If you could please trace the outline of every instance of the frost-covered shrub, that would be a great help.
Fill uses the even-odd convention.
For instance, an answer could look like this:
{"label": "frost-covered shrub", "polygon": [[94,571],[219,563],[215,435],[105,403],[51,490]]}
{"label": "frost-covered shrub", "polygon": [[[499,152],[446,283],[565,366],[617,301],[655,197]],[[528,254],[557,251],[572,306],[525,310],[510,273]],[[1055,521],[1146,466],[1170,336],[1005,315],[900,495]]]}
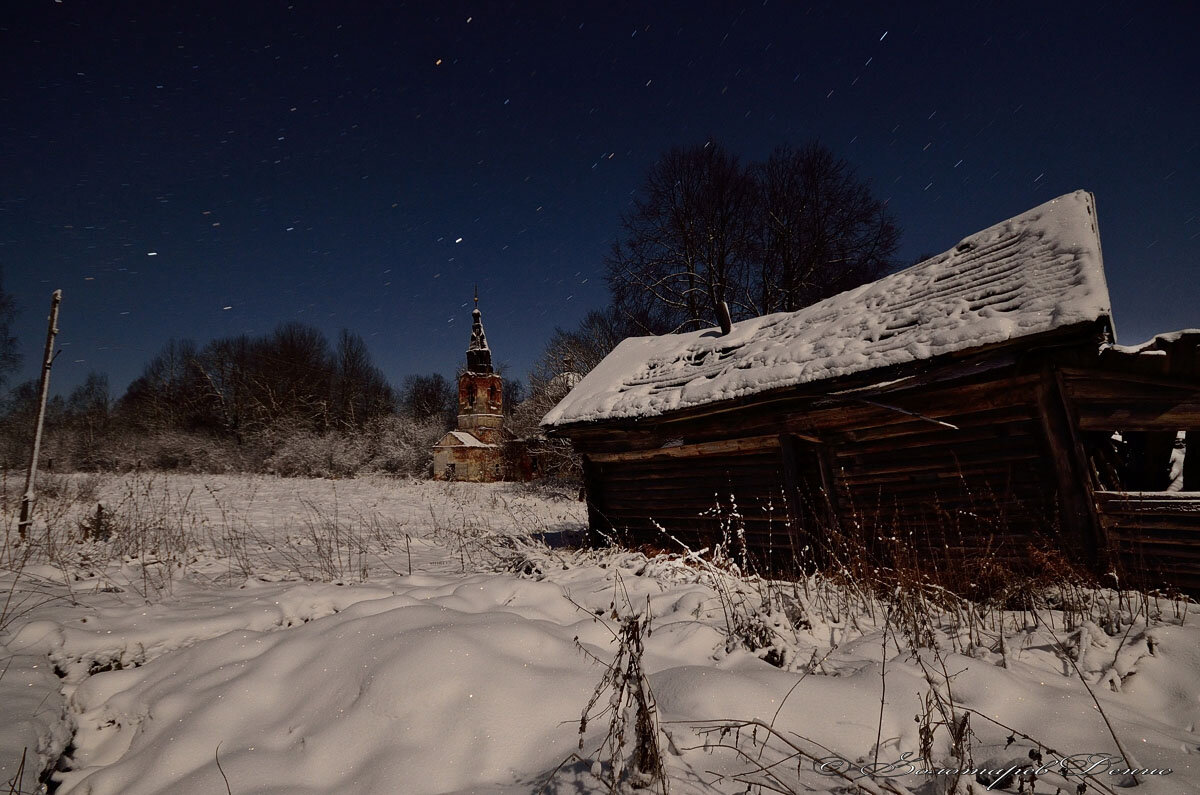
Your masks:
{"label": "frost-covered shrub", "polygon": [[111,464],[108,468],[119,471],[142,470],[220,473],[257,470],[261,454],[255,445],[239,445],[233,440],[217,438],[210,435],[180,431],[160,431],[146,434],[132,434],[117,442],[106,452]]}
{"label": "frost-covered shrub", "polygon": [[364,434],[369,440],[371,455],[369,468],[375,471],[412,476],[427,476],[431,473],[433,448],[447,430],[440,416],[417,421],[405,416],[390,416],[376,421],[369,425]]}
{"label": "frost-covered shrub", "polygon": [[286,477],[316,477],[337,478],[352,477],[360,471],[369,459],[370,451],[364,448],[358,434],[345,435],[336,433],[317,434],[300,432],[282,441],[273,453],[265,462],[265,468],[268,472]]}
{"label": "frost-covered shrub", "polygon": [[433,447],[445,432],[441,419],[413,420],[405,416],[394,415],[375,420],[359,431],[318,434],[297,431],[277,441],[273,451],[263,464],[266,471],[283,476],[331,477],[349,477],[366,472],[381,472],[400,475],[424,476],[430,473]]}

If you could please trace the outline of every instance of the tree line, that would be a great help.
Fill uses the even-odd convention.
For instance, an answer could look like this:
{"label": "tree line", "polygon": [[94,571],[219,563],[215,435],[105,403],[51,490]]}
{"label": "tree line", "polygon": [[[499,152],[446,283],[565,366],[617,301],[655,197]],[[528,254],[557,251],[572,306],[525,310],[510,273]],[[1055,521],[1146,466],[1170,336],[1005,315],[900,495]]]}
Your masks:
{"label": "tree line", "polygon": [[[412,475],[424,474],[433,443],[454,423],[457,401],[454,386],[440,374],[409,376],[397,390],[373,362],[363,338],[344,329],[333,345],[317,328],[291,321],[262,336],[241,335],[213,340],[201,347],[189,340],[169,340],[121,395],[112,395],[106,375],[94,373],[67,395],[48,400],[42,465],[51,469],[112,470],[135,468],[272,471],[283,474],[348,475],[367,468]],[[0,411],[0,455],[6,468],[21,468],[27,460],[37,405],[37,382],[31,380],[12,387]],[[0,323],[3,333],[11,312]]]}
{"label": "tree line", "polygon": [[333,430],[358,430],[373,419],[394,412],[397,397],[385,376],[372,362],[362,337],[344,330],[333,349],[319,329],[294,322],[284,324],[259,339],[244,335],[214,340],[199,350],[192,341],[170,341],[148,364],[124,395],[118,408],[146,430],[169,428],[208,432],[241,441],[256,434],[302,431],[324,433]]}

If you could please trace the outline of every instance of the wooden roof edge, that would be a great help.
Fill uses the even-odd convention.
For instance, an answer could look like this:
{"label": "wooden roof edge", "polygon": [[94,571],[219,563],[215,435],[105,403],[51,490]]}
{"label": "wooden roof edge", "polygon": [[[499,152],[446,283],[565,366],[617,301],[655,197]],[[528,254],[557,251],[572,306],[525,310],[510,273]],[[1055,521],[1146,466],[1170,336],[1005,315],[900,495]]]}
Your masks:
{"label": "wooden roof edge", "polygon": [[1004,367],[1018,367],[1028,355],[1059,349],[1079,351],[1090,357],[1098,354],[1102,341],[1111,338],[1111,323],[1108,316],[1034,335],[934,357],[803,384],[776,388],[748,395],[675,410],[647,417],[624,417],[582,421],[556,426],[541,426],[549,437],[566,437],[591,430],[637,429],[656,424],[694,420],[735,410],[797,400],[855,401],[867,394],[888,394],[940,383],[962,380]]}

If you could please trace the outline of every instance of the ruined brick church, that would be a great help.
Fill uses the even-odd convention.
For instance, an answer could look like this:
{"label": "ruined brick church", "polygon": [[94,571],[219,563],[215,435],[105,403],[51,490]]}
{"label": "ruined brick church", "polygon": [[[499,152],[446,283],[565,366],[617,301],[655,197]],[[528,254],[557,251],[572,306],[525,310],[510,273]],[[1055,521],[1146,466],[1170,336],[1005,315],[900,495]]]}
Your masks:
{"label": "ruined brick church", "polygon": [[458,378],[458,403],[457,428],[445,434],[434,447],[433,474],[435,479],[481,482],[500,481],[504,475],[504,463],[502,429],[503,414],[502,379],[493,369],[491,355],[483,328],[476,291],[470,342],[467,351],[467,366]]}

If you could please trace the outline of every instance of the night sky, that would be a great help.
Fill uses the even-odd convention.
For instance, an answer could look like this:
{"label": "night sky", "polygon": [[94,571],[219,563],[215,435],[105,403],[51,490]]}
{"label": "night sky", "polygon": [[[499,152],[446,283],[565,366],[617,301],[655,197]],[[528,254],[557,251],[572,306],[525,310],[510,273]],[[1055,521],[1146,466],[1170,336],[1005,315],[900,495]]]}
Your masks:
{"label": "night sky", "polygon": [[64,290],[55,391],[67,391],[93,370],[106,372],[117,395],[167,339],[260,334],[289,319],[315,324],[333,338],[343,326],[361,334],[390,380],[436,371],[451,377],[463,361],[475,283],[493,355],[514,375],[524,377],[555,326],[569,327],[606,300],[602,261],[646,169],[670,146],[719,140],[745,160],[760,159],[778,144],[819,140],[854,164],[904,229],[899,256],[904,265],[1058,195],[1081,187],[1094,192],[1119,341],[1132,344],[1161,331],[1200,326],[1200,66],[1195,55],[1200,16],[1195,3],[806,4],[802,3],[460,3],[98,2],[6,2],[0,24],[0,269],[20,312],[15,328],[26,361],[12,382],[36,375],[50,291]]}

